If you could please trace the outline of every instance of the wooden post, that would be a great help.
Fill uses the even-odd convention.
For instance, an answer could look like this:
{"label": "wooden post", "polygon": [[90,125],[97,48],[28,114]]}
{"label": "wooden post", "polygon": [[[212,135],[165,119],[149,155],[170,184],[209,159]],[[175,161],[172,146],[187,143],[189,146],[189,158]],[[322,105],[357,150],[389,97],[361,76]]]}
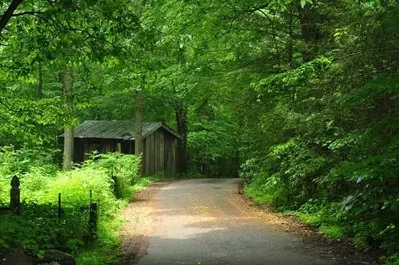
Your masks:
{"label": "wooden post", "polygon": [[98,213],[97,203],[92,203],[94,202],[90,203],[90,209],[89,222],[88,224],[89,228],[89,232],[90,238],[94,238],[96,235],[97,231]]}
{"label": "wooden post", "polygon": [[59,193],[58,196],[58,218],[61,219],[62,215],[62,210],[61,197],[61,193]]}
{"label": "wooden post", "polygon": [[122,198],[122,194],[121,193],[123,186],[123,184],[117,176],[112,176],[112,178],[114,182],[113,188],[114,194],[118,199]]}
{"label": "wooden post", "polygon": [[18,177],[16,176],[15,175],[12,179],[11,183],[10,200],[10,210],[14,213],[18,215],[20,215],[20,182]]}

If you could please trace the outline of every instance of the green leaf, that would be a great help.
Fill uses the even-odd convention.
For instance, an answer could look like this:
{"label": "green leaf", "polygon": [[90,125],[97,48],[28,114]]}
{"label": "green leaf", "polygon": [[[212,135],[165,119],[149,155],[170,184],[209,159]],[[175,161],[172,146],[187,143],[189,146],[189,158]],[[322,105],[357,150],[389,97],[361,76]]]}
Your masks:
{"label": "green leaf", "polygon": [[302,8],[304,8],[305,7],[307,3],[312,4],[312,0],[301,0],[300,3]]}

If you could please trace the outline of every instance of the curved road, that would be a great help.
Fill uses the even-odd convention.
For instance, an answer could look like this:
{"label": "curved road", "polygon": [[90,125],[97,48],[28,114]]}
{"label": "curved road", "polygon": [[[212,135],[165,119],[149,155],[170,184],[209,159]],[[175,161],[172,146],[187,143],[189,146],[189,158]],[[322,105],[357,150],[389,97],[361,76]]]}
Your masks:
{"label": "curved road", "polygon": [[[241,179],[198,179],[179,181],[156,189],[151,198],[147,202],[144,198],[140,207],[140,198],[137,207],[133,203],[130,210],[130,220],[126,229],[139,229],[143,231],[136,231],[136,240],[140,237],[139,256],[136,260],[138,265],[181,264],[203,265],[230,264],[241,264],[245,265],[268,264],[272,265],[287,264],[321,265],[340,264],[359,264],[355,262],[342,262],[339,257],[334,257],[326,247],[316,247],[310,243],[306,243],[299,237],[285,231],[281,226],[282,219],[271,213],[267,214],[248,206],[242,198],[237,193]],[[142,209],[147,209],[144,215]],[[128,243],[127,248],[133,248]],[[134,212],[141,208],[140,212]]]}

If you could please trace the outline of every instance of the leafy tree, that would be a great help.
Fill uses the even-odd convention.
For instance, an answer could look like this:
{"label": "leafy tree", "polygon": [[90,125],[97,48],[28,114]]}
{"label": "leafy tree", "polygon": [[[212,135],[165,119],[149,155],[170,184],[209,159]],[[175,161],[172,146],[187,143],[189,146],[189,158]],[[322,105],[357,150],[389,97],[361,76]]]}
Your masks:
{"label": "leafy tree", "polygon": [[[235,176],[239,173],[251,182],[246,188],[248,192],[281,210],[295,211],[320,227],[321,231],[340,231],[335,235],[348,236],[362,249],[383,247],[393,264],[397,258],[397,225],[399,201],[397,150],[398,144],[398,59],[399,6],[397,1],[377,0],[349,1],[294,0],[166,1],[53,1],[33,2],[26,0],[7,13],[10,3],[4,4],[0,24],[2,45],[0,49],[1,62],[0,129],[2,144],[55,145],[53,138],[61,128],[75,124],[77,119],[136,119],[138,131],[143,120],[160,120],[174,125],[183,138],[179,148],[181,172],[195,170],[206,176]],[[67,68],[73,70],[73,96],[64,98],[61,87],[69,87],[68,78],[59,79],[59,73],[65,73]],[[72,99],[69,105],[62,104],[63,99]],[[136,153],[140,153],[140,144],[136,144]]]}

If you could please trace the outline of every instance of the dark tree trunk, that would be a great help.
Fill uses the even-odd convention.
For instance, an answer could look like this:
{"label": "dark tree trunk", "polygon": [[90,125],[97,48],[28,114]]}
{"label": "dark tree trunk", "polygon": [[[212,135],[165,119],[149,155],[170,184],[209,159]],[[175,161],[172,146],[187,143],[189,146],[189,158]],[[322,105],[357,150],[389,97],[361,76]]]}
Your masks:
{"label": "dark tree trunk", "polygon": [[136,99],[136,116],[135,127],[136,131],[135,136],[135,155],[141,155],[142,153],[142,138],[143,120],[143,116],[142,97],[142,90],[136,90],[136,95],[135,93]]}
{"label": "dark tree trunk", "polygon": [[42,99],[43,97],[43,65],[41,61],[39,62],[38,71],[38,84],[36,92],[36,98],[38,99]]}
{"label": "dark tree trunk", "polygon": [[315,57],[317,53],[318,41],[320,38],[320,33],[317,25],[320,21],[320,17],[315,8],[311,8],[310,5],[306,5],[306,6],[302,8],[299,1],[297,1],[297,5],[301,30],[302,39],[303,39],[306,45],[305,49],[302,52],[304,62],[311,61]]}
{"label": "dark tree trunk", "polygon": [[[63,170],[70,170],[72,166],[73,161],[74,147],[74,127],[65,127],[64,132],[64,142],[63,165]],[[65,104],[67,108],[71,111],[73,106],[72,97],[72,87],[73,81],[72,68],[67,67],[62,74],[63,89],[64,95]]]}
{"label": "dark tree trunk", "polygon": [[289,10],[288,25],[288,32],[289,34],[287,44],[287,58],[290,69],[294,68],[293,67],[293,18],[294,14],[292,6],[291,6]]}
{"label": "dark tree trunk", "polygon": [[188,132],[187,115],[187,107],[184,106],[177,108],[176,113],[177,131],[182,137],[181,141],[178,142],[178,146],[179,158],[178,163],[179,173],[186,173],[188,169],[187,163],[188,163],[187,141]]}
{"label": "dark tree trunk", "polygon": [[5,27],[8,23],[12,16],[14,12],[23,1],[24,0],[13,0],[4,14],[1,16],[0,21],[0,34]]}

